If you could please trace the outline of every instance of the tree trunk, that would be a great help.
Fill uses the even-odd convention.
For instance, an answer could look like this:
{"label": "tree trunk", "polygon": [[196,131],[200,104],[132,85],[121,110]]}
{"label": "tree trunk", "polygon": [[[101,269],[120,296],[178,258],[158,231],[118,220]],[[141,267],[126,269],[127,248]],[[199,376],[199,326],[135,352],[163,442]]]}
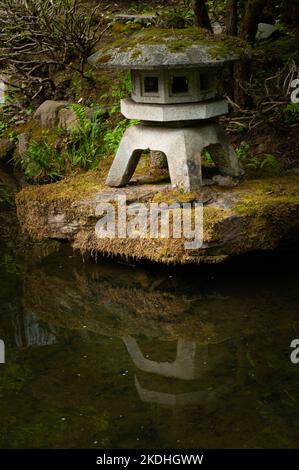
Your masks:
{"label": "tree trunk", "polygon": [[254,43],[256,36],[258,28],[258,24],[260,20],[262,12],[266,4],[266,0],[247,0],[244,19],[241,36],[249,43]]}
{"label": "tree trunk", "polygon": [[[256,36],[261,15],[268,0],[247,0],[245,10],[244,19],[241,32],[241,37],[250,43],[254,43]],[[234,101],[242,107],[246,107],[251,105],[251,97],[246,92],[244,88],[250,77],[250,70],[248,61],[245,61],[235,65],[234,72],[234,83],[235,87],[234,92]]]}
{"label": "tree trunk", "polygon": [[195,15],[195,22],[198,27],[206,28],[207,29],[212,32],[213,32],[210,19],[209,16],[208,11],[205,0],[192,0],[192,5]]}
{"label": "tree trunk", "polygon": [[241,62],[234,65],[234,100],[241,108],[245,108],[251,105],[251,101],[250,96],[246,93],[245,86],[249,79],[249,65],[247,61],[245,62]]}
{"label": "tree trunk", "polygon": [[298,25],[299,21],[299,3],[298,1],[290,0],[282,0],[281,5],[281,9],[280,9],[283,21],[284,21],[289,25],[294,25],[294,26]]}
{"label": "tree trunk", "polygon": [[226,25],[226,33],[233,36],[237,36],[238,34],[238,0],[228,0],[227,6]]}

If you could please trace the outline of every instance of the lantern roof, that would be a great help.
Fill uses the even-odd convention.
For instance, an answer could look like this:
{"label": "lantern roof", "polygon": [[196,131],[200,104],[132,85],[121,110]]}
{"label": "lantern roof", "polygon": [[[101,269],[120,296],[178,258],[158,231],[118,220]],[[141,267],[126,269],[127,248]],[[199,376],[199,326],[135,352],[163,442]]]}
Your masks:
{"label": "lantern roof", "polygon": [[137,69],[144,70],[150,69],[181,68],[220,67],[238,61],[246,56],[250,56],[250,48],[244,41],[238,38],[225,35],[214,36],[204,29],[191,27],[183,29],[171,29],[145,28],[139,31],[119,33],[120,38],[111,43],[105,45],[89,58],[90,65],[100,68]]}

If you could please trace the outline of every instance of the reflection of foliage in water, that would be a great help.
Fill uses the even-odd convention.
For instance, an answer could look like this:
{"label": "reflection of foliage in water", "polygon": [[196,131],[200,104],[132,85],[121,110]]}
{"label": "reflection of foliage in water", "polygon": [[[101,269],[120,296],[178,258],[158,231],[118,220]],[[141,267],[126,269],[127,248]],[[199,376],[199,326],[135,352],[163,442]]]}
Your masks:
{"label": "reflection of foliage in water", "polygon": [[3,266],[6,271],[10,274],[19,274],[20,272],[20,267],[18,264],[14,255],[9,253],[5,253],[2,257],[1,262],[0,260],[0,265]]}
{"label": "reflection of foliage in water", "polygon": [[[37,266],[31,264],[25,277],[21,277],[23,291],[22,308],[36,319],[27,323],[20,312],[12,312],[20,319],[14,325],[26,324],[34,341],[24,341],[17,355],[11,348],[0,386],[0,412],[1,418],[0,447],[96,448],[139,447],[220,447],[291,447],[297,444],[299,432],[299,409],[296,395],[298,371],[290,362],[285,348],[296,327],[297,277],[260,282],[258,276],[249,283],[235,279],[212,284],[213,289],[203,285],[203,279],[180,279],[178,272],[172,279],[168,273],[108,265],[85,265],[68,250],[58,252],[53,254]],[[183,380],[147,372],[134,364],[122,340],[124,334],[133,334],[145,358],[158,362],[173,362],[178,338],[195,342],[206,355],[195,359],[199,376],[193,380]],[[202,391],[205,399],[198,404],[182,406],[142,402],[135,384],[135,375],[143,388],[150,391],[173,395]],[[48,329],[54,338],[52,343],[41,342],[46,335],[38,335],[38,327]]]}
{"label": "reflection of foliage in water", "polygon": [[[98,349],[95,345],[86,347],[84,342],[74,341],[75,351],[70,343],[68,347],[60,346],[55,346],[25,350],[15,358],[11,357],[6,360],[11,363],[4,376],[0,386],[1,397],[0,408],[2,419],[2,425],[0,431],[0,447],[51,447],[99,447],[111,446],[109,435],[110,423],[110,412],[103,399],[103,395],[98,394],[96,390],[101,385],[100,376],[97,367]],[[61,368],[61,362],[64,358],[64,369]],[[86,353],[90,359],[89,363],[85,357]],[[47,359],[47,368],[43,366]]]}
{"label": "reflection of foliage in water", "polygon": [[6,358],[6,362],[5,367],[1,367],[0,384],[0,392],[2,396],[6,393],[16,393],[22,390],[27,380],[30,376],[30,370],[25,365],[18,363],[16,353],[8,355]]}

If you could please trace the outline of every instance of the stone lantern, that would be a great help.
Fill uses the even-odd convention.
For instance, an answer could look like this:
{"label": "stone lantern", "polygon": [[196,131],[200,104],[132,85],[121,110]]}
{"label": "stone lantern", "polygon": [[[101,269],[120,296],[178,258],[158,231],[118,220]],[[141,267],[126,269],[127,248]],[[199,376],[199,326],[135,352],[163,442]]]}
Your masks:
{"label": "stone lantern", "polygon": [[198,189],[202,184],[202,174],[201,159],[203,151],[207,149],[220,173],[238,178],[243,173],[236,155],[223,130],[216,122],[216,118],[229,112],[227,101],[217,96],[216,85],[217,76],[223,67],[239,60],[239,53],[235,51],[229,41],[202,38],[197,29],[179,30],[157,30],[149,28],[136,34],[134,41],[128,42],[98,51],[89,60],[95,67],[127,69],[131,70],[132,90],[131,98],[121,100],[121,112],[126,118],[140,120],[140,124],[129,127],[123,137],[107,178],[107,185],[117,187],[124,186],[130,181],[143,151],[148,150],[163,152],[167,159],[172,186],[187,191]]}

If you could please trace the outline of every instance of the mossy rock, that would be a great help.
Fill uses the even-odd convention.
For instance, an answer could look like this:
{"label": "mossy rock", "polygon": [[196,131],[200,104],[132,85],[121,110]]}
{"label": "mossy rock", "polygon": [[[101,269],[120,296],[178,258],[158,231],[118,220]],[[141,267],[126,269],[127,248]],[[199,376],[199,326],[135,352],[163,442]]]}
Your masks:
{"label": "mossy rock", "polygon": [[[16,198],[19,219],[24,229],[35,239],[67,239],[83,253],[123,257],[129,259],[145,259],[167,264],[210,263],[220,262],[229,257],[255,251],[274,250],[282,244],[294,243],[299,233],[299,176],[293,175],[251,180],[233,188],[205,187],[194,193],[186,195],[171,189],[169,184],[148,182],[144,176],[137,176],[131,184],[121,189],[109,188],[104,184],[111,161],[106,159],[99,170],[90,172],[54,184],[23,189]],[[97,205],[102,202],[115,203],[118,194],[125,194],[128,204],[133,202],[148,204],[152,202],[159,203],[187,202],[200,201],[204,204],[203,246],[194,250],[185,249],[185,238],[125,238],[101,239],[96,236],[95,229],[98,219],[96,211]]]}
{"label": "mossy rock", "polygon": [[5,137],[0,140],[0,161],[6,161],[10,159],[15,149],[15,145],[14,141],[10,139]]}

